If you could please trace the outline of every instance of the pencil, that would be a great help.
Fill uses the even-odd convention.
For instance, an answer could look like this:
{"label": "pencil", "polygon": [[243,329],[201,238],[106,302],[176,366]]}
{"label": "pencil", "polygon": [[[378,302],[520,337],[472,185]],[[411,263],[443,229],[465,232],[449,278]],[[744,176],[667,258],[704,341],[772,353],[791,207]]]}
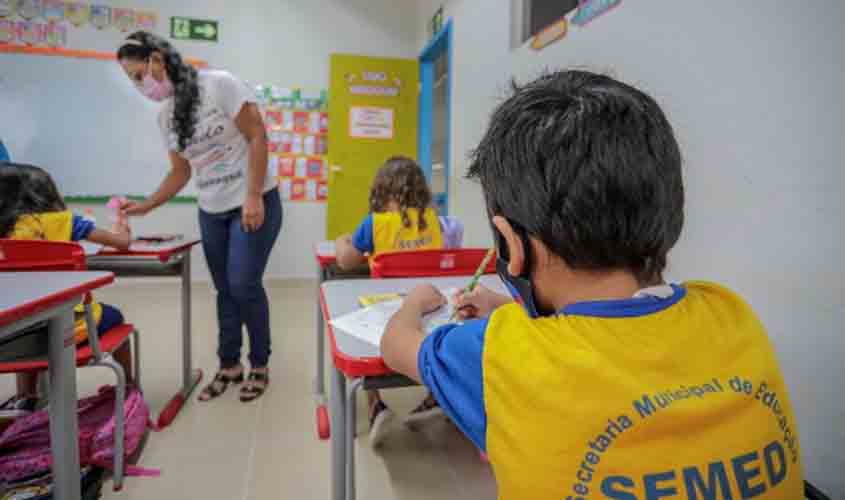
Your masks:
{"label": "pencil", "polygon": [[[489,262],[495,253],[495,248],[491,248],[484,257],[471,280],[461,293],[464,294],[471,293],[477,285]],[[451,322],[456,318],[459,310],[457,307],[448,321]]]}

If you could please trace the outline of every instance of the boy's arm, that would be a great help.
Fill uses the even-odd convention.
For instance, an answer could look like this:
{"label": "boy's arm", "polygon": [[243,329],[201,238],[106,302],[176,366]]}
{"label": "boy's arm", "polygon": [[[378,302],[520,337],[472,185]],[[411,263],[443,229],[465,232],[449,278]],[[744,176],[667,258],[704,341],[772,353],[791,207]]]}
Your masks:
{"label": "boy's arm", "polygon": [[423,384],[430,390],[445,413],[482,451],[486,451],[486,432],[487,420],[484,404],[482,370],[482,356],[487,320],[472,320],[461,325],[453,324],[442,326],[427,336],[423,331],[422,314],[439,305],[442,296],[436,290],[428,289],[425,293],[429,298],[429,302],[414,302],[419,289],[415,289],[405,300],[401,309],[390,321],[381,342],[382,356],[389,367]]}
{"label": "boy's arm", "polygon": [[418,382],[422,381],[418,370],[417,361],[421,345],[425,337],[423,330],[422,317],[427,313],[432,312],[445,304],[446,300],[431,284],[416,288],[404,301],[400,309],[389,321],[381,341],[381,352],[386,364],[393,369]]}

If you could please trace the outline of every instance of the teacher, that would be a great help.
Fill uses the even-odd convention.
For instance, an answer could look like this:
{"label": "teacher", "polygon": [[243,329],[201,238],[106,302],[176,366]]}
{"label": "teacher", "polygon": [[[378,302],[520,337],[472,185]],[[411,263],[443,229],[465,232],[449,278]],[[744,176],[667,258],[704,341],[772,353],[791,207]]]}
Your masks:
{"label": "teacher", "polygon": [[282,226],[282,206],[273,173],[269,172],[265,125],[253,95],[244,83],[226,71],[208,71],[198,74],[165,39],[141,30],[129,36],[117,52],[117,58],[126,74],[144,96],[163,105],[157,122],[169,151],[171,169],[155,193],[143,202],[125,204],[124,209],[128,215],[142,216],[165,203],[182,190],[193,174],[198,189],[199,221],[204,252],[217,293],[219,371],[199,395],[199,401],[209,401],[224,393],[229,384],[244,382],[244,368],[241,362],[242,326],[246,325],[250,343],[250,372],[240,391],[240,401],[247,402],[262,396],[269,382],[268,362],[271,351],[269,305],[262,279],[271,251]]}

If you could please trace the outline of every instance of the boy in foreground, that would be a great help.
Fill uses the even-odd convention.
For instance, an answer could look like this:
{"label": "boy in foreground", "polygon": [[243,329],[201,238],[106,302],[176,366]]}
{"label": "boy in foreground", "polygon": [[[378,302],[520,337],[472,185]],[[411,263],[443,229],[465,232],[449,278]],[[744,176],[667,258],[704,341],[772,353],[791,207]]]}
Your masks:
{"label": "boy in foreground", "polygon": [[680,152],[671,127],[657,103],[639,90],[608,77],[578,70],[549,74],[519,88],[497,109],[472,159],[469,176],[481,181],[498,253],[497,270],[511,298],[481,287],[457,300],[466,322],[442,327],[426,337],[420,318],[446,302],[433,286],[416,287],[390,322],[380,345],[388,366],[426,385],[459,428],[490,458],[502,499],[570,499],[751,498],[789,500],[802,498],[803,480],[795,418],[777,360],[762,324],[742,298],[718,284],[705,282],[666,283],[663,278],[668,253],[681,235],[684,200]]}

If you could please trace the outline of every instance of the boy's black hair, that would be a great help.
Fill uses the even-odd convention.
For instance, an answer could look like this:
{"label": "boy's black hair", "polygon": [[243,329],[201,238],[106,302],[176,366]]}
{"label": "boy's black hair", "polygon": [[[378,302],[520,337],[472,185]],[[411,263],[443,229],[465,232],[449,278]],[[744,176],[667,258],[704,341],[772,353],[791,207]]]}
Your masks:
{"label": "boy's black hair", "polygon": [[684,193],[681,170],[681,154],[671,126],[657,103],[643,92],[607,76],[584,71],[561,71],[547,74],[523,86],[513,83],[513,94],[494,111],[486,134],[472,154],[468,175],[481,181],[490,215],[500,215],[542,242],[571,268],[582,270],[629,269],[643,286],[661,282],[667,254],[679,238],[683,224]]}
{"label": "boy's black hair", "polygon": [[32,214],[62,211],[66,210],[66,206],[51,176],[43,169],[31,165],[8,162],[0,162],[0,238],[7,237],[13,230],[19,217]]}

